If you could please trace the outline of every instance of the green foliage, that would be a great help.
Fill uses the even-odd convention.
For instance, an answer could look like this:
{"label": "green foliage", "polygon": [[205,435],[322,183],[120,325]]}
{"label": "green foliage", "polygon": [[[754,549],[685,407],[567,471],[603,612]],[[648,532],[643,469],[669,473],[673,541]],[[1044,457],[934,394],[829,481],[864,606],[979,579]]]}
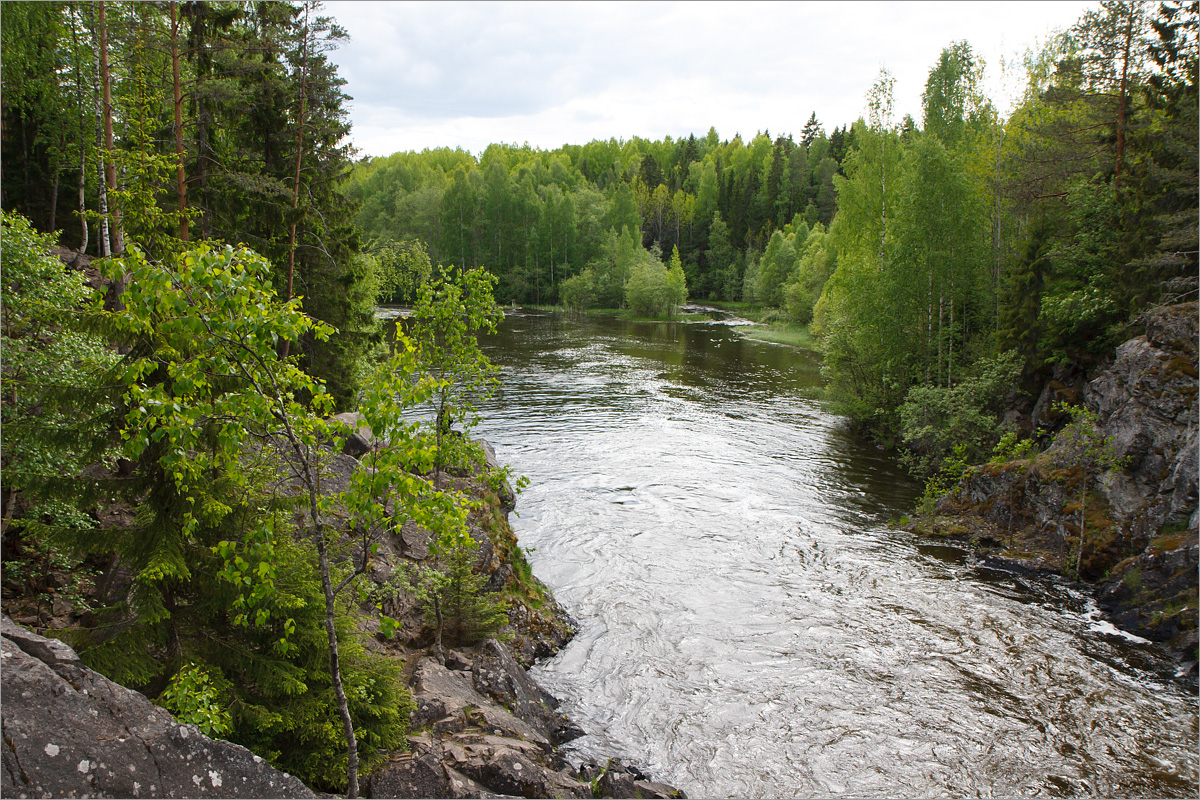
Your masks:
{"label": "green foliage", "polygon": [[645,262],[647,253],[642,246],[640,233],[631,229],[623,229],[619,234],[611,230],[604,238],[599,256],[588,265],[594,277],[595,296],[594,305],[604,308],[613,308],[622,306],[626,299],[626,287],[636,266]]}
{"label": "green foliage", "polygon": [[[151,63],[162,56],[148,45],[151,34],[151,6],[138,6],[134,10],[140,18],[134,21],[131,48],[132,66],[123,89],[127,97],[126,106],[124,147],[113,152],[111,158],[124,180],[108,192],[108,203],[119,209],[126,244],[135,243],[151,259],[165,259],[177,256],[187,245],[178,238],[181,222],[199,216],[198,209],[164,209],[158,200],[167,190],[168,179],[174,179],[178,157],[156,151],[155,137],[162,122],[160,98],[155,96],[152,73],[157,69],[164,70],[165,64]],[[93,213],[92,218],[98,221],[100,215]]]}
{"label": "green foliage", "polygon": [[1079,483],[1080,493],[1079,522],[1079,540],[1075,570],[1077,576],[1081,567],[1083,551],[1086,543],[1086,501],[1088,481],[1108,470],[1123,468],[1128,460],[1118,455],[1115,446],[1115,437],[1102,435],[1097,414],[1087,407],[1062,403],[1055,406],[1055,412],[1071,415],[1072,421],[1056,434],[1052,448],[1055,452],[1057,462],[1074,465],[1082,470],[1082,478]]}
{"label": "green foliage", "polygon": [[[401,333],[397,337],[394,356],[377,369],[365,386],[362,414],[382,443],[366,455],[337,504],[349,514],[355,528],[361,532],[392,530],[411,520],[432,534],[430,545],[432,566],[422,565],[404,581],[426,605],[431,626],[454,642],[466,643],[493,633],[508,620],[495,596],[483,594],[483,577],[474,572],[476,545],[467,528],[468,499],[454,489],[443,489],[437,475],[432,483],[420,476],[447,464],[466,465],[483,461],[481,451],[462,435],[446,436],[428,421],[410,419],[407,412],[430,401],[446,388],[443,381],[434,380],[426,370],[415,344]],[[380,627],[386,634],[395,630],[396,621],[385,614]],[[382,613],[387,597],[370,597]],[[442,450],[449,442],[456,445],[449,456]],[[460,413],[469,410],[465,405],[455,405]]]}
{"label": "green foliage", "polygon": [[837,263],[837,252],[832,239],[821,224],[817,222],[806,238],[794,273],[783,289],[783,299],[790,321],[801,324],[809,324],[813,319],[814,307]]}
{"label": "green foliage", "polygon": [[644,251],[635,262],[628,280],[625,285],[625,303],[638,316],[661,316],[674,315],[680,305],[686,301],[687,294],[686,281],[676,248],[669,267],[652,254]]}
{"label": "green foliage", "polygon": [[[268,625],[238,629],[239,649],[198,642],[200,654],[211,664],[217,664],[236,693],[230,707],[235,727],[229,738],[268,758],[273,764],[321,790],[343,792],[347,783],[347,756],[333,683],[330,677],[324,603],[313,545],[282,536],[275,550],[276,588],[270,601],[273,610]],[[402,742],[414,706],[394,660],[368,652],[361,643],[349,608],[339,601],[336,623],[342,679],[363,768],[369,770]],[[284,635],[294,645],[283,655],[275,645]],[[294,626],[289,634],[284,631],[289,621]]]}
{"label": "green foliage", "polygon": [[1059,459],[1076,464],[1093,473],[1125,466],[1125,459],[1116,455],[1114,436],[1101,435],[1098,415],[1088,407],[1062,403],[1055,406],[1054,410],[1058,413],[1071,415],[1072,421],[1056,434],[1054,444]]}
{"label": "green foliage", "polygon": [[109,371],[118,359],[100,337],[88,332],[90,316],[86,311],[90,293],[80,273],[66,269],[61,260],[51,254],[52,237],[37,234],[22,216],[5,213],[2,218],[4,248],[0,248],[0,286],[2,298],[0,375],[3,379],[0,459],[3,465],[5,493],[37,489],[29,498],[35,503],[28,517],[51,519],[53,527],[92,526],[74,506],[71,487],[62,492],[51,491],[48,485],[63,476],[73,475],[106,450],[102,435],[110,421],[103,406],[96,405]]}
{"label": "green foliage", "polygon": [[[148,492],[135,527],[117,547],[135,572],[133,600],[138,625],[158,631],[167,643],[210,625],[211,615],[225,620],[227,638],[253,642],[240,661],[190,641],[239,691],[232,736],[272,756],[278,765],[320,786],[343,788],[356,768],[348,763],[339,705],[343,696],[366,763],[397,743],[403,728],[403,695],[395,688],[396,670],[365,656],[344,610],[333,610],[337,589],[355,576],[330,576],[322,518],[349,510],[365,535],[379,522],[377,511],[362,499],[373,477],[360,469],[345,496],[320,496],[321,443],[335,434],[323,420],[333,405],[322,385],[275,352],[279,342],[309,335],[323,339],[331,330],[299,312],[299,301],[279,303],[269,285],[270,265],[251,251],[199,247],[180,256],[171,267],[146,261],[138,252],[115,266],[132,274],[124,311],[115,315],[115,327],[134,344],[123,373],[126,384],[125,449]],[[274,483],[281,465],[294,473],[314,519],[302,531],[306,544],[292,542]],[[336,645],[340,649],[338,673],[331,673],[328,653]],[[338,631],[336,642],[327,640],[327,612]],[[376,418],[373,423],[403,444],[400,436]],[[425,483],[406,473],[408,485]]]}
{"label": "green foliage", "polygon": [[918,513],[927,516],[933,515],[936,502],[950,491],[962,478],[970,466],[971,461],[967,456],[967,445],[960,444],[954,446],[950,454],[944,458],[936,474],[931,476],[927,479],[923,493],[918,502]]}
{"label": "green foliage", "polygon": [[988,463],[999,464],[1023,459],[1037,451],[1037,443],[1032,439],[1021,439],[1018,433],[1014,431],[1008,431],[1001,436],[994,447]]}
{"label": "green foliage", "polygon": [[430,280],[433,270],[427,250],[423,243],[416,239],[402,242],[385,244],[374,249],[363,258],[374,259],[372,272],[377,283],[376,300],[382,303],[412,303],[418,296],[420,287]]}
{"label": "green foliage", "polygon": [[[81,217],[99,234],[101,218],[110,226],[114,245],[121,229],[150,259],[169,260],[186,248],[186,239],[247,243],[272,263],[274,288],[306,296],[306,312],[338,329],[338,335],[322,339],[310,335],[292,347],[303,352],[306,370],[323,380],[342,407],[353,401],[362,362],[378,346],[380,337],[373,315],[373,266],[357,258],[358,235],[353,225],[354,205],[337,189],[351,163],[342,85],[328,54],[345,35],[314,3],[255,3],[244,7],[199,4],[108,3],[103,27],[98,7],[66,3],[18,4],[6,10],[3,37],[4,82],[2,191],[6,206],[31,214],[40,230],[66,228],[62,243],[102,255],[108,252],[86,224],[65,224]],[[101,78],[94,69],[104,33],[112,103],[102,114],[98,109]],[[96,178],[108,161],[119,179],[101,196]],[[112,124],[112,147],[95,144],[99,115]],[[292,223],[296,228],[294,266],[290,258]]]}
{"label": "green foliage", "polygon": [[590,268],[586,268],[578,274],[566,280],[561,284],[560,297],[565,308],[573,310],[583,310],[594,306],[596,299],[595,276]]}
{"label": "green foliage", "polygon": [[436,467],[439,482],[441,470],[447,465],[462,461],[456,447],[458,437],[450,437],[455,422],[469,429],[478,420],[474,404],[494,390],[496,369],[483,354],[476,337],[479,331],[493,332],[503,316],[491,293],[495,278],[481,268],[451,271],[439,266],[433,280],[422,286],[411,316],[413,345],[417,365],[433,382],[434,388],[427,402],[433,418],[436,438]]}
{"label": "green foliage", "polygon": [[[409,452],[425,453],[417,469],[434,469],[432,490],[413,491],[411,502],[403,506],[405,515],[432,533],[430,548],[433,565],[420,571],[418,582],[419,596],[428,603],[440,653],[444,635],[455,641],[469,641],[497,630],[506,621],[503,604],[494,596],[482,594],[482,578],[473,571],[475,545],[466,522],[468,501],[454,490],[443,490],[443,472],[448,466],[472,471],[483,463],[482,451],[467,435],[477,420],[476,402],[494,389],[496,369],[481,351],[476,336],[481,331],[494,331],[502,315],[492,296],[493,277],[481,269],[461,270],[453,273],[440,268],[434,280],[423,287],[411,318],[412,343],[399,336],[394,374],[416,376],[417,392],[408,394],[408,403],[428,407],[432,415],[422,423],[433,430],[424,435],[425,449],[409,447]],[[420,443],[422,435],[420,427],[409,427],[405,435]],[[379,421],[394,424],[384,430],[395,430],[400,419]],[[395,379],[381,379],[378,384],[385,387]],[[414,387],[413,377],[400,383]],[[393,481],[399,476],[385,472]]]}
{"label": "green foliage", "polygon": [[26,219],[16,214],[3,214],[0,256],[0,375],[0,460],[5,500],[11,510],[19,494],[26,504],[22,519],[6,519],[4,574],[5,584],[33,600],[37,613],[51,610],[53,598],[68,602],[75,611],[91,610],[84,594],[94,574],[71,543],[78,536],[95,537],[96,520],[86,512],[92,489],[75,478],[85,466],[112,452],[104,435],[112,419],[105,404],[108,374],[119,357],[89,330],[92,315],[85,312],[89,292],[79,273],[65,269],[63,262],[49,252],[52,237],[37,234]]}
{"label": "green foliage", "polygon": [[418,569],[414,585],[417,598],[426,605],[426,622],[440,631],[440,640],[453,645],[470,645],[490,636],[496,636],[508,622],[507,605],[497,594],[485,591],[486,579],[476,569],[478,547],[466,526],[442,526],[430,544],[435,566]]}
{"label": "green foliage", "polygon": [[180,722],[197,726],[202,733],[214,738],[224,738],[233,730],[232,719],[226,704],[223,700],[229,688],[217,685],[209,671],[189,661],[172,677],[168,686],[158,697],[159,704],[173,713]]}
{"label": "green foliage", "polygon": [[[97,575],[96,570],[60,542],[43,526],[35,526],[32,530],[22,530],[19,537],[15,530],[9,533],[4,555],[3,578],[5,585],[25,601],[33,599],[36,614],[52,611],[55,600],[67,603],[76,614],[94,610],[88,596],[90,585]],[[73,524],[87,524],[78,510],[63,502],[43,500],[38,506],[43,519],[50,517],[62,528],[67,521]]]}
{"label": "green foliage", "polygon": [[1074,235],[1051,250],[1050,257],[1056,266],[1042,295],[1038,323],[1042,332],[1041,348],[1050,363],[1067,360],[1084,352],[1103,352],[1115,344],[1107,329],[1121,317],[1120,297],[1115,290],[1120,234],[1116,221],[1117,207],[1114,186],[1098,181],[1080,181],[1069,194],[1067,219]]}
{"label": "green foliage", "polygon": [[794,271],[797,259],[796,235],[787,236],[781,231],[776,231],[771,237],[759,263],[759,270],[754,290],[755,301],[764,306],[779,307],[783,305],[784,284]]}
{"label": "green foliage", "polygon": [[742,289],[739,251],[749,244],[760,251],[774,230],[781,229],[811,204],[813,220],[828,223],[836,205],[833,182],[843,150],[831,158],[830,142],[822,133],[807,144],[760,134],[748,146],[738,137],[724,143],[714,133],[707,139],[596,141],[545,152],[525,146],[493,144],[477,160],[461,150],[437,149],[368,160],[356,165],[347,194],[363,203],[358,219],[368,240],[379,242],[419,238],[428,243],[432,261],[471,267],[485,265],[498,277],[496,293],[504,301],[541,303],[562,296],[565,281],[591,268],[599,307],[619,307],[633,264],[628,247],[615,254],[612,241],[630,238],[638,248],[655,242],[664,254],[677,247],[692,295],[739,299]]}
{"label": "green foliage", "polygon": [[902,459],[915,475],[928,475],[954,451],[958,451],[972,463],[978,463],[991,450],[999,436],[997,411],[1004,397],[1020,373],[1021,365],[1019,357],[1011,351],[993,359],[982,360],[978,365],[979,373],[949,388],[942,386],[913,386],[899,410],[903,440],[907,448]]}
{"label": "green foliage", "polygon": [[714,213],[709,233],[709,247],[704,256],[711,272],[711,281],[717,289],[717,294],[724,299],[736,301],[742,299],[742,278],[738,262],[739,255],[732,245],[728,226],[718,213]]}
{"label": "green foliage", "polygon": [[290,426],[313,448],[319,434],[315,423],[332,405],[322,386],[290,362],[278,362],[274,350],[281,339],[293,340],[310,331],[319,338],[327,337],[331,329],[300,313],[297,301],[280,305],[269,285],[270,265],[254,252],[226,247],[218,251],[202,245],[177,257],[171,266],[146,260],[135,247],[131,256],[113,262],[112,271],[130,275],[124,310],[113,315],[112,326],[133,348],[120,371],[125,388],[122,455],[138,465],[133,489],[149,493],[142,499],[135,529],[111,543],[134,573],[132,609],[144,625],[168,621],[170,597],[192,579],[193,548],[212,548],[231,527],[249,533],[248,541],[271,538],[270,524],[251,498],[249,477],[243,463],[245,449]]}

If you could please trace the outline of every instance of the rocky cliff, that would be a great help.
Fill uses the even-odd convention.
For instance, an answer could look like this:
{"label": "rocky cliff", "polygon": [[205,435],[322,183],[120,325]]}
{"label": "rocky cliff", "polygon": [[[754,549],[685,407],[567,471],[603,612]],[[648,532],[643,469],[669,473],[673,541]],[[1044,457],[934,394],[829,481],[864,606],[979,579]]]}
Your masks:
{"label": "rocky cliff", "polygon": [[182,725],[139,693],[126,688],[83,666],[75,652],[63,642],[33,634],[4,617],[0,623],[2,678],[3,770],[0,774],[0,795],[7,797],[186,797],[309,798],[317,796],[300,781],[269,766],[263,759],[238,745],[208,738],[191,725]]}
{"label": "rocky cliff", "polygon": [[584,734],[556,711],[557,702],[530,678],[509,650],[497,640],[489,640],[468,651],[452,651],[445,665],[430,657],[418,658],[411,683],[417,705],[408,751],[395,754],[390,762],[370,777],[367,791],[372,798],[415,798],[438,797],[467,798],[495,796],[580,798],[607,797],[675,798],[685,796],[671,786],[650,781],[637,770],[613,760],[603,766],[587,765],[575,772],[566,768],[556,746]]}
{"label": "rocky cliff", "polygon": [[[374,646],[405,659],[416,706],[407,747],[366,780],[366,793],[376,798],[575,797],[670,798],[686,796],[673,787],[652,781],[635,768],[616,761],[569,770],[558,747],[586,733],[557,711],[558,701],[533,681],[525,670],[537,660],[554,655],[574,636],[574,622],[530,572],[507,518],[516,500],[508,484],[494,485],[462,470],[451,477],[456,489],[485,500],[468,518],[471,534],[477,545],[476,570],[487,577],[486,591],[502,592],[509,606],[505,642],[494,639],[449,652],[444,663],[435,658],[422,609],[410,604],[411,597],[396,596],[383,609],[402,622],[399,634],[389,641],[377,636]],[[409,522],[396,535],[381,542],[369,579],[384,587],[405,562],[418,565],[429,558],[430,533]],[[362,442],[351,442],[346,452],[367,453],[373,445],[371,436],[351,414],[342,420],[359,432]],[[482,442],[487,468],[494,470],[499,466],[491,446]],[[368,629],[378,622],[363,620]]]}
{"label": "rocky cliff", "polygon": [[1197,589],[1200,566],[1197,501],[1198,450],[1197,433],[1197,304],[1193,302],[1152,309],[1141,318],[1145,333],[1120,345],[1112,359],[1076,388],[1050,384],[1036,407],[1050,408],[1050,393],[1072,395],[1097,414],[1097,439],[1105,439],[1121,467],[1089,472],[1077,446],[1058,436],[1046,450],[1033,457],[975,467],[937,504],[934,518],[918,520],[913,527],[923,532],[967,538],[991,556],[1011,565],[1062,572],[1094,585],[1098,601],[1119,627],[1167,646],[1195,679],[1197,655]]}

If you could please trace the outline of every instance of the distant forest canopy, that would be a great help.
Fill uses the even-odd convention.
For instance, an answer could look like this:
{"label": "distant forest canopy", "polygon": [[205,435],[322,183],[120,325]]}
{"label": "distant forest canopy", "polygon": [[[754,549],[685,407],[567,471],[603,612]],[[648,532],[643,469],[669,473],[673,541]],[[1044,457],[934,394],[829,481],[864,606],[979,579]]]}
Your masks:
{"label": "distant forest canopy", "polygon": [[834,178],[853,143],[853,129],[836,127],[828,137],[813,113],[798,142],[790,134],[773,138],[763,131],[745,143],[740,135],[722,142],[714,128],[704,137],[594,141],[549,151],[508,144],[492,144],[478,158],[460,149],[445,148],[367,159],[356,164],[345,192],[362,205],[357,217],[365,239],[373,248],[408,239],[424,241],[433,261],[486,267],[500,278],[497,298],[528,303],[557,303],[562,282],[589,266],[603,263],[622,230],[639,232],[642,247],[656,246],[664,262],[678,246],[692,297],[741,299],[746,250],[760,254],[774,232],[795,222],[828,227],[837,208]]}
{"label": "distant forest canopy", "polygon": [[685,298],[746,301],[778,320],[810,325],[823,352],[830,397],[883,440],[925,447],[913,432],[995,407],[1014,371],[1034,390],[1057,368],[1087,366],[1130,331],[1128,323],[1147,305],[1182,294],[1173,280],[1197,275],[1197,2],[1104,2],[1025,59],[1028,84],[1014,113],[1002,120],[982,89],[983,63],[967,42],[950,43],[927,74],[921,119],[894,118],[892,80],[885,70],[868,93],[868,117],[826,132],[814,113],[798,135],[718,136],[595,141],[549,151],[497,143],[478,156],[447,148],[352,161],[342,81],[328,55],[344,34],[314,0],[294,3],[3,3],[2,204],[46,231],[61,229],[61,243],[99,255],[120,251],[128,238],[156,259],[189,239],[244,242],[268,258],[280,297],[303,297],[305,311],[339,330],[328,342],[297,342],[307,370],[328,381],[342,406],[353,403],[357,376],[379,342],[371,307],[376,300],[410,301],[433,264],[486,267],[497,279],[497,300],[672,313]]}

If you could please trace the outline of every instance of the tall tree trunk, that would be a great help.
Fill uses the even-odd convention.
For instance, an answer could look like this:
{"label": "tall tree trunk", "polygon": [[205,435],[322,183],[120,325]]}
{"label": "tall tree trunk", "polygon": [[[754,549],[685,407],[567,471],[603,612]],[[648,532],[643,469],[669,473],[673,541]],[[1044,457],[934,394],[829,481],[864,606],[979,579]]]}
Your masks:
{"label": "tall tree trunk", "polygon": [[185,154],[182,117],[182,89],[180,77],[178,3],[174,0],[170,4],[172,78],[174,109],[174,128],[177,163],[177,191],[179,219],[179,236],[182,241],[189,241],[189,226],[186,214],[187,197],[185,163]]}
{"label": "tall tree trunk", "polygon": [[887,221],[886,214],[886,145],[887,131],[883,130],[881,134],[881,151],[880,168],[881,190],[881,229],[879,247],[879,267],[881,271],[884,267],[886,228]]}
{"label": "tall tree trunk", "polygon": [[82,17],[73,3],[68,6],[71,17],[71,31],[73,47],[72,58],[72,67],[75,77],[76,97],[79,124],[78,131],[79,163],[78,194],[78,210],[81,227],[81,242],[78,253],[85,253],[88,247],[90,229],[86,216],[86,147],[88,120],[84,102],[84,82],[80,62],[80,54],[81,50],[79,32],[82,25]]}
{"label": "tall tree trunk", "polygon": [[51,191],[49,217],[48,230],[53,231],[57,230],[56,221],[58,194],[62,168],[62,155],[65,151],[66,147],[66,130],[64,127],[60,132],[60,145],[58,153],[53,160],[53,169],[54,177]]}
{"label": "tall tree trunk", "polygon": [[80,167],[78,183],[78,203],[81,228],[81,243],[78,250],[81,254],[86,252],[89,242],[89,227],[86,216],[86,150],[82,136],[81,137],[79,146],[80,150]]}
{"label": "tall tree trunk", "polygon": [[933,272],[931,264],[928,270],[928,288],[926,322],[926,330],[924,354],[925,370],[925,385],[931,384],[931,361],[930,354],[932,350],[932,345],[933,295]]}
{"label": "tall tree trunk", "polygon": [[336,617],[335,602],[336,598],[331,578],[330,566],[323,528],[318,528],[315,538],[318,551],[319,565],[325,599],[325,625],[328,643],[330,671],[348,750],[347,785],[347,798],[357,798],[359,789],[358,782],[358,757],[356,737],[340,670],[340,660],[335,623]]}
{"label": "tall tree trunk", "polygon": [[[289,229],[287,280],[285,300],[290,301],[293,296],[297,222],[297,217],[300,195],[300,176],[302,163],[307,82],[307,57],[309,45],[309,14],[310,6],[306,2],[303,35],[301,42],[300,67],[300,87],[299,110],[297,125],[297,137],[293,187],[292,220]],[[284,339],[280,345],[280,356],[285,359],[289,352],[290,341]]]}
{"label": "tall tree trunk", "polygon": [[943,330],[944,308],[944,296],[939,289],[938,308],[938,350],[937,373],[937,384],[941,386],[943,356],[944,333]]}
{"label": "tall tree trunk", "polygon": [[[112,156],[114,150],[112,88],[108,57],[108,48],[105,0],[98,2],[99,26],[99,58],[100,76],[103,99],[104,144],[106,171],[106,182],[109,190],[116,186],[116,166]],[[120,223],[120,210],[114,204],[111,210],[112,222],[112,239],[111,244],[113,252],[119,254],[124,252],[124,243]]]}
{"label": "tall tree trunk", "polygon": [[98,252],[101,258],[112,254],[109,224],[107,195],[108,181],[104,155],[102,131],[103,127],[104,109],[100,85],[100,51],[96,21],[93,15],[92,21],[94,37],[97,37],[97,44],[93,49],[93,93],[95,109],[95,142],[97,154],[96,164],[97,172],[99,225],[99,237]]}
{"label": "tall tree trunk", "polygon": [[954,318],[955,302],[953,282],[951,282],[950,301],[949,322],[948,327],[949,333],[947,367],[947,381],[946,385],[948,389],[952,387],[953,365],[953,341],[955,328],[954,327]]}

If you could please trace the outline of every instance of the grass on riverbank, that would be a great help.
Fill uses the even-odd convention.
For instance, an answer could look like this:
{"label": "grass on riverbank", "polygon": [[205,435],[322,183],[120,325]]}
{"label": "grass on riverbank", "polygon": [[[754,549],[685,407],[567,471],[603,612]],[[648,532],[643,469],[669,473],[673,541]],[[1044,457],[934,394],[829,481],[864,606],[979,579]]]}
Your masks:
{"label": "grass on riverbank", "polygon": [[807,325],[786,324],[760,324],[735,326],[735,330],[744,337],[758,340],[787,345],[801,349],[817,350],[817,341],[811,334]]}
{"label": "grass on riverbank", "polygon": [[720,301],[709,301],[704,303],[755,323],[751,325],[738,325],[733,328],[747,338],[787,345],[801,349],[818,350],[817,340],[811,333],[808,326],[780,320],[780,312],[776,309],[765,309],[742,302]]}

